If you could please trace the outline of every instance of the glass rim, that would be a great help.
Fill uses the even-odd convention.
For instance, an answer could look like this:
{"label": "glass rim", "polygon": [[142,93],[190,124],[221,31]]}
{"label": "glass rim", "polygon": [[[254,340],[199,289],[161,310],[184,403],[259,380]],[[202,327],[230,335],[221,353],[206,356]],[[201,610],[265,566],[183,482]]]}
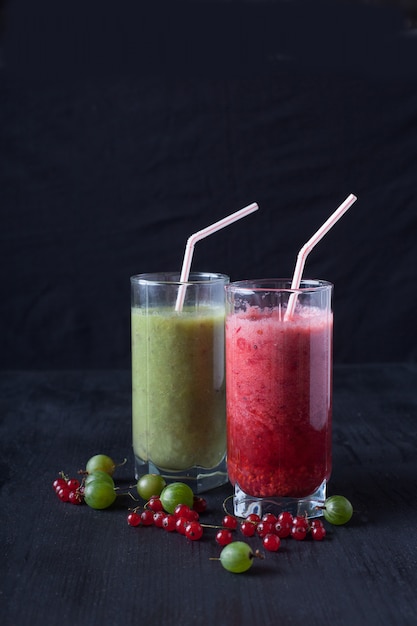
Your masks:
{"label": "glass rim", "polygon": [[187,281],[180,281],[180,272],[176,271],[177,272],[165,272],[143,273],[134,275],[130,277],[131,285],[190,285],[214,283],[219,282],[227,282],[231,279],[228,275],[214,272],[202,272],[196,271],[190,272],[189,277]]}
{"label": "glass rim", "polygon": [[[226,285],[226,292],[241,292],[245,293],[266,292],[275,292],[304,293],[313,293],[333,289],[334,285],[330,281],[319,279],[301,279],[299,288],[291,288],[292,278],[266,278],[264,279],[249,279],[231,282]],[[288,284],[288,286],[275,286],[279,283],[283,284]]]}

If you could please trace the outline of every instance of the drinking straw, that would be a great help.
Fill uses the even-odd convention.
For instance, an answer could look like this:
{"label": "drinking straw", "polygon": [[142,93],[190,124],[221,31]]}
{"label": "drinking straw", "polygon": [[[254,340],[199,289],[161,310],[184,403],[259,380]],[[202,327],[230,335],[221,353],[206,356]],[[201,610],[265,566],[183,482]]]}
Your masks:
{"label": "drinking straw", "polygon": [[[354,194],[350,194],[344,201],[331,215],[315,233],[304,245],[300,250],[298,254],[295,268],[291,285],[291,289],[295,290],[299,288],[303,271],[307,256],[315,246],[334,225],[358,198]],[[284,319],[286,321],[291,318],[294,312],[297,295],[296,293],[292,293],[289,299],[287,308]]]}
{"label": "drinking straw", "polygon": [[[257,203],[251,203],[251,204],[233,213],[228,216],[193,234],[188,238],[185,251],[180,278],[180,283],[185,283],[188,281],[195,244],[202,239],[233,223],[255,211],[259,208]],[[181,311],[183,306],[186,288],[186,284],[181,284],[178,292],[175,310],[177,311]]]}

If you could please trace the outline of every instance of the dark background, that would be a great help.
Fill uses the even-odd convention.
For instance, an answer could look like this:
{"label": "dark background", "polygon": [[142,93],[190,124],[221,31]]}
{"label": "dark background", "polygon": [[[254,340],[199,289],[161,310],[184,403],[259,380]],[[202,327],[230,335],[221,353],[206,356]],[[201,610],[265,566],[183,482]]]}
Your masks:
{"label": "dark background", "polygon": [[417,41],[412,3],[288,2],[157,3],[146,9],[129,3],[32,3],[19,1],[2,4],[2,65],[0,71],[0,369],[130,368],[130,276],[135,273],[180,269],[188,235],[256,200],[261,210],[196,246],[193,270],[224,272],[236,279],[292,275],[298,249],[352,191],[359,199],[309,256],[304,277],[330,279],[335,285],[335,359],[336,363],[416,360],[417,214]]}

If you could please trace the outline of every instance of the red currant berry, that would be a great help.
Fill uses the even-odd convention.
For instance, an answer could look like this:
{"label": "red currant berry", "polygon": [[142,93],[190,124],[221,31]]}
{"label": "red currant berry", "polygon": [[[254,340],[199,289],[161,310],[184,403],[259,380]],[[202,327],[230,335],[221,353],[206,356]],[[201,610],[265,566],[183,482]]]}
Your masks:
{"label": "red currant berry", "polygon": [[173,513],[176,518],[183,517],[187,518],[188,520],[188,516],[191,510],[189,506],[184,504],[178,504],[175,508]]}
{"label": "red currant berry", "polygon": [[198,496],[194,496],[193,503],[193,508],[197,513],[201,513],[205,512],[207,508],[207,504],[206,500],[202,497]]}
{"label": "red currant berry", "polygon": [[307,531],[309,527],[309,523],[307,518],[302,516],[295,516],[293,519],[293,526],[299,526],[305,528],[306,532]]}
{"label": "red currant berry", "polygon": [[226,528],[231,529],[229,530],[234,530],[237,528],[238,522],[237,518],[231,515],[227,515],[223,518],[222,523],[222,525]]}
{"label": "red currant berry", "polygon": [[326,535],[326,529],[322,526],[316,526],[311,529],[311,534],[313,539],[319,541],[323,540]]}
{"label": "red currant berry", "polygon": [[226,528],[219,530],[216,535],[216,542],[221,546],[225,546],[232,542],[233,540],[233,536],[231,530],[230,530]]}
{"label": "red currant berry", "polygon": [[165,513],[162,511],[158,511],[153,513],[153,522],[155,527],[162,528],[163,526],[163,520],[165,516]]}
{"label": "red currant berry", "polygon": [[163,511],[163,506],[159,496],[152,496],[147,503],[147,508],[154,512],[161,511]]}
{"label": "red currant berry", "polygon": [[188,521],[199,521],[199,513],[196,511],[192,509],[190,509],[190,510],[186,517],[187,517]]}
{"label": "red currant berry", "polygon": [[246,537],[253,537],[256,531],[256,524],[250,521],[242,521],[240,525],[240,530],[242,534]]}
{"label": "red currant berry", "polygon": [[148,509],[146,509],[141,513],[140,517],[142,525],[146,526],[150,526],[153,525],[154,521],[154,512]]}
{"label": "red currant berry", "polygon": [[186,534],[186,529],[187,525],[191,522],[185,517],[178,517],[176,520],[176,531],[181,534],[184,535]]}
{"label": "red currant berry", "polygon": [[254,525],[258,524],[261,520],[260,516],[254,513],[251,514],[250,514],[246,517],[246,521],[252,522]]}
{"label": "red currant berry", "polygon": [[193,540],[198,540],[202,537],[203,533],[203,528],[202,526],[199,522],[193,521],[187,524],[185,531],[185,536],[189,539],[195,541]]}
{"label": "red currant berry", "polygon": [[69,495],[70,491],[67,486],[63,487],[62,487],[58,490],[57,494],[59,498],[62,502],[68,502],[69,500]]}
{"label": "red currant berry", "polygon": [[294,539],[299,540],[303,540],[305,539],[307,534],[307,530],[304,525],[300,525],[294,524],[292,527],[291,531],[291,535]]}
{"label": "red currant berry", "polygon": [[166,514],[168,515],[165,515],[162,521],[162,527],[169,532],[176,530],[176,523],[177,519],[174,515],[170,514]]}
{"label": "red currant berry", "polygon": [[267,534],[263,539],[263,545],[266,550],[274,552],[278,550],[280,546],[281,542],[280,538],[275,534]]}
{"label": "red currant berry", "polygon": [[318,527],[324,527],[324,525],[321,519],[316,518],[312,520],[310,524],[311,529]]}
{"label": "red currant berry", "polygon": [[289,524],[291,528],[293,524],[293,517],[291,513],[287,511],[282,511],[278,516],[277,521],[282,524],[286,525]]}
{"label": "red currant berry", "polygon": [[282,539],[288,537],[291,533],[292,524],[284,523],[278,521],[275,525],[275,533],[278,537]]}
{"label": "red currant berry", "polygon": [[54,489],[57,494],[59,490],[59,489],[67,487],[67,483],[65,479],[63,478],[58,478],[53,481],[53,489]]}
{"label": "red currant berry", "polygon": [[274,534],[275,532],[275,527],[273,523],[266,522],[260,521],[262,522],[259,522],[256,528],[256,533],[257,533],[259,537],[263,538],[268,534]]}
{"label": "red currant berry", "polygon": [[83,499],[80,493],[76,490],[72,491],[71,490],[68,496],[68,501],[73,504],[79,505],[82,504],[83,500]]}
{"label": "red currant berry", "polygon": [[275,525],[277,521],[278,521],[276,516],[274,514],[270,513],[267,513],[263,515],[261,521],[263,522],[267,522]]}
{"label": "red currant berry", "polygon": [[80,484],[78,480],[74,478],[70,478],[67,482],[68,488],[72,491],[74,491],[78,489],[80,485]]}
{"label": "red currant berry", "polygon": [[131,512],[127,517],[127,522],[129,526],[135,527],[140,525],[141,519],[139,514],[135,512]]}

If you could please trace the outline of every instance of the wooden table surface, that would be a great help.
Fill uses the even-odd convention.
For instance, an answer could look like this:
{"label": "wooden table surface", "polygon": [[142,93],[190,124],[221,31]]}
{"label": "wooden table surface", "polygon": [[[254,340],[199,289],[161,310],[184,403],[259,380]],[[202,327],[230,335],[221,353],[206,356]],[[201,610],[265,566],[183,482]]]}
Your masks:
{"label": "wooden table surface", "polygon": [[[181,626],[309,625],[396,626],[417,624],[417,364],[377,364],[360,366],[336,366],[334,376],[334,467],[328,494],[342,493],[352,501],[355,511],[351,523],[342,527],[327,526],[328,534],[323,542],[284,540],[278,553],[267,553],[247,573],[238,575],[225,571],[215,559],[220,554],[213,529],[206,528],[202,541],[194,542],[155,527],[130,528],[125,521],[133,501],[121,496],[110,510],[99,511],[58,501],[51,484],[60,471],[74,475],[94,453],[105,452],[116,460],[129,459],[117,472],[116,481],[122,488],[134,484],[131,442],[130,375],[129,371],[3,372],[0,377],[1,578],[0,587],[0,617],[4,626],[73,626],[157,624]],[[233,492],[230,485],[205,494],[209,509],[201,520],[208,524],[220,524],[223,514],[223,501]],[[259,537],[248,541],[255,547],[261,548]]]}

